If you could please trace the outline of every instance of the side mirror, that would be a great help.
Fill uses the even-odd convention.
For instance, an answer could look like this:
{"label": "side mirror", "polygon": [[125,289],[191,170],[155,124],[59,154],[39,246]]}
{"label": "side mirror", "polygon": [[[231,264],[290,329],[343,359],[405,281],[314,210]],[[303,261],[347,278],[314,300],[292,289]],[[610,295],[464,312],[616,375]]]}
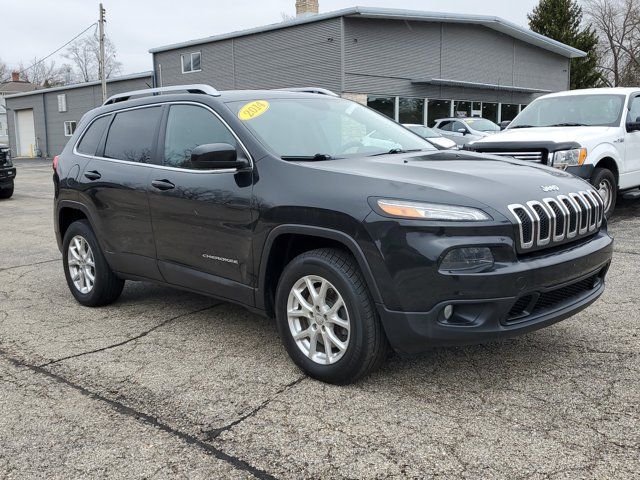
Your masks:
{"label": "side mirror", "polygon": [[501,130],[504,130],[510,125],[511,121],[501,121],[499,125]]}
{"label": "side mirror", "polygon": [[626,126],[627,132],[640,131],[640,117],[636,117],[635,121],[627,121]]}
{"label": "side mirror", "polygon": [[457,130],[457,132],[463,134],[461,135],[465,135],[469,133],[469,131],[465,128],[461,128]]}
{"label": "side mirror", "polygon": [[193,149],[191,153],[191,163],[194,169],[206,170],[229,169],[242,169],[247,168],[250,164],[243,154],[239,158],[237,148],[227,143],[216,143],[214,144],[203,144]]}

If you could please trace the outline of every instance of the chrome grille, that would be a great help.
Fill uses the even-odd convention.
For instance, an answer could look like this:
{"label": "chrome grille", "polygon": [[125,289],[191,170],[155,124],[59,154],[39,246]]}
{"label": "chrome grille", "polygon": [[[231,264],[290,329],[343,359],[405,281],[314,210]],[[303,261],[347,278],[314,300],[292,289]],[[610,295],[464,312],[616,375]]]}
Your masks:
{"label": "chrome grille", "polygon": [[552,245],[561,241],[594,232],[601,226],[604,215],[604,204],[598,193],[594,189],[546,198],[541,201],[535,200],[529,201],[522,204],[512,204],[508,206],[516,221],[519,234],[519,248],[525,250]]}
{"label": "chrome grille", "polygon": [[496,151],[490,151],[482,150],[483,153],[488,153],[493,155],[502,156],[506,156],[514,158],[518,160],[529,161],[533,162],[542,163],[544,156],[544,151],[516,151],[512,152]]}

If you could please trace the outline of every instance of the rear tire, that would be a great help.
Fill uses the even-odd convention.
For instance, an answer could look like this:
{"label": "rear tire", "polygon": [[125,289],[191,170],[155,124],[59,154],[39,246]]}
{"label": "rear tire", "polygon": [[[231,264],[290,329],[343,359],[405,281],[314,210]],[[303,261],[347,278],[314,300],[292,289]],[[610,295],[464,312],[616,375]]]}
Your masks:
{"label": "rear tire", "polygon": [[276,320],[281,338],[292,360],[309,376],[328,383],[341,384],[351,383],[377,369],[389,354],[389,346],[365,281],[354,258],[346,252],[332,248],[323,248],[304,253],[293,259],[286,267],[280,279],[276,294]]}
{"label": "rear tire", "polygon": [[68,286],[76,300],[84,306],[95,307],[107,305],[118,299],[123,289],[125,281],[116,276],[110,268],[101,250],[90,224],[85,219],[71,223],[64,236],[63,243],[63,265]]}
{"label": "rear tire", "polygon": [[598,167],[595,168],[591,178],[591,183],[599,193],[605,205],[605,215],[608,220],[610,218],[615,208],[617,197],[617,184],[615,176],[609,169]]}
{"label": "rear tire", "polygon": [[6,199],[11,198],[14,192],[14,186],[12,185],[11,187],[4,189],[0,189],[0,199]]}

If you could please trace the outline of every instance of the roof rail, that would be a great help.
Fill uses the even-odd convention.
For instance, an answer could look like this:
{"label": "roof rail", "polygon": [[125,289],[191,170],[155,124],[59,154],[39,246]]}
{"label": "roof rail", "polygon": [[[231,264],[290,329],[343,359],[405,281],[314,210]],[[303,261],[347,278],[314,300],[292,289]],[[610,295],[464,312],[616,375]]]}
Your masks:
{"label": "roof rail", "polygon": [[194,84],[192,85],[180,85],[152,88],[125,92],[113,95],[106,100],[103,105],[108,105],[128,100],[132,97],[139,97],[155,95],[172,92],[181,92],[186,91],[187,93],[200,94],[204,94],[217,97],[221,95],[219,91],[209,85],[203,84]]}
{"label": "roof rail", "polygon": [[285,88],[277,89],[275,90],[284,91],[310,93],[325,95],[336,97],[340,97],[338,94],[330,90],[324,88],[314,87],[293,87],[291,88]]}

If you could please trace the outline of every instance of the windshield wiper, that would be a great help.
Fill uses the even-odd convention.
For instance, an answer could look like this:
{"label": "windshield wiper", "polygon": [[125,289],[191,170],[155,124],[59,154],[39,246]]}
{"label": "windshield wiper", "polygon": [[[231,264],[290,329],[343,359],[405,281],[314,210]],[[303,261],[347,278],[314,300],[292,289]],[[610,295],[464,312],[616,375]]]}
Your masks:
{"label": "windshield wiper", "polygon": [[282,156],[281,159],[289,161],[318,161],[333,160],[338,159],[330,155],[318,153],[312,156]]}
{"label": "windshield wiper", "polygon": [[536,128],[536,126],[530,125],[517,125],[515,126],[510,126],[509,129],[527,128]]}
{"label": "windshield wiper", "polygon": [[561,123],[550,125],[548,126],[551,127],[572,127],[583,126],[587,126],[586,124],[571,122],[564,122],[566,123]]}
{"label": "windshield wiper", "polygon": [[406,150],[399,148],[395,148],[388,151],[370,155],[368,156],[378,156],[392,154],[399,154],[417,152],[423,151],[423,149],[412,149]]}

